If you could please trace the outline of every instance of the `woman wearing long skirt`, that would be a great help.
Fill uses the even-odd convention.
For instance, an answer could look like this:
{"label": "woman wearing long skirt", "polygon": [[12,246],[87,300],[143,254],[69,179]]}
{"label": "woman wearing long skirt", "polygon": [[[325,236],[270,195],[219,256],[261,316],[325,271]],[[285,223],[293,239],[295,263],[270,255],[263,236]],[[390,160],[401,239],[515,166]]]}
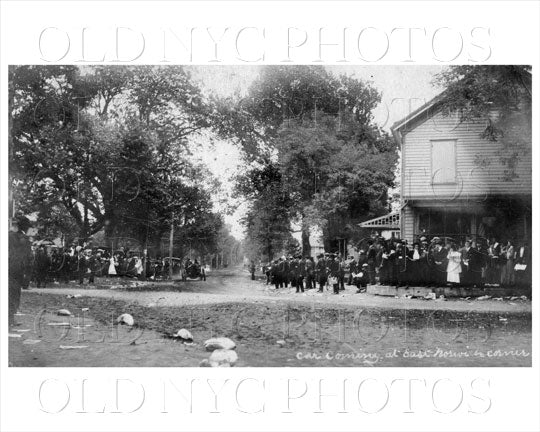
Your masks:
{"label": "woman wearing long skirt", "polygon": [[502,253],[506,260],[505,264],[502,268],[501,279],[501,285],[506,286],[510,286],[514,285],[515,281],[514,264],[515,266],[515,250],[512,242],[508,239],[507,245],[503,248]]}
{"label": "woman wearing long skirt", "polygon": [[115,262],[114,257],[111,257],[109,261],[110,265],[109,263],[108,275],[110,276],[114,276],[117,275],[116,269],[115,266]]}
{"label": "woman wearing long skirt", "polygon": [[462,272],[461,263],[461,253],[456,250],[455,244],[451,244],[447,257],[448,261],[447,270],[447,282],[454,284],[460,284],[460,273]]}

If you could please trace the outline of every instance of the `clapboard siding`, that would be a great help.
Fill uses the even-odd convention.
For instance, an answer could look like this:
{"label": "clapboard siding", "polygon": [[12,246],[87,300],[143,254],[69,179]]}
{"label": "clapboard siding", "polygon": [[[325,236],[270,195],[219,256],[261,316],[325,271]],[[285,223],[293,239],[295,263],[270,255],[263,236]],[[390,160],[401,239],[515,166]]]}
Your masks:
{"label": "clapboard siding", "polygon": [[413,241],[414,227],[414,210],[408,206],[405,206],[401,212],[401,238],[406,239],[411,245]]}
{"label": "clapboard siding", "polygon": [[[480,136],[487,123],[479,121],[459,124],[457,116],[445,116],[438,113],[407,131],[402,131],[402,196],[406,199],[443,197],[441,196],[474,197],[495,194],[500,195],[531,194],[532,158],[530,152],[519,161],[515,171],[519,177],[512,180],[505,179],[505,167],[500,161],[499,153],[502,149],[502,143],[483,140]],[[431,161],[431,140],[456,140],[456,182],[452,184],[432,184]],[[479,165],[477,160],[483,160],[487,165]],[[530,131],[526,141],[530,142]]]}

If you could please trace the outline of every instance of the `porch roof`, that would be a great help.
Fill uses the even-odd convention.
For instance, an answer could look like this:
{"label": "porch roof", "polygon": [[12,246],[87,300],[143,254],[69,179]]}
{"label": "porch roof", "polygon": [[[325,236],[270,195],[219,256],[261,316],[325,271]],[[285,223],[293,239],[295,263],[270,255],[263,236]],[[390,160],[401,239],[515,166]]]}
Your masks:
{"label": "porch roof", "polygon": [[380,229],[385,229],[400,230],[400,212],[393,212],[386,215],[382,216],[360,223],[359,226],[363,228]]}

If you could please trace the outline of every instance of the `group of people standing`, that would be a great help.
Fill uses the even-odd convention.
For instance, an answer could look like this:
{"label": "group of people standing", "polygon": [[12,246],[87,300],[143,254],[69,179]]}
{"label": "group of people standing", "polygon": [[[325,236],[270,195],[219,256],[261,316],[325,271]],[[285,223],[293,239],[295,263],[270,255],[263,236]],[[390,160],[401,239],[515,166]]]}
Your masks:
{"label": "group of people standing", "polygon": [[[516,247],[510,239],[504,245],[494,238],[478,240],[466,239],[460,244],[448,238],[444,239],[436,236],[428,240],[427,236],[422,236],[410,246],[406,240],[396,239],[387,240],[380,238],[369,240],[363,249],[359,249],[357,258],[350,256],[346,259],[338,253],[319,254],[316,258],[297,256],[282,257],[263,267],[267,279],[266,283],[274,285],[276,289],[291,286],[298,292],[318,287],[320,292],[327,286],[332,287],[334,294],[344,289],[346,285],[356,285],[359,291],[376,284],[395,286],[451,286],[481,287],[487,284],[500,286],[531,285],[531,273],[530,264],[531,252],[527,241]],[[254,268],[252,264],[252,279],[254,276]]]}
{"label": "group of people standing", "polygon": [[[26,288],[31,280],[35,281],[37,287],[45,287],[47,283],[52,282],[67,283],[76,279],[82,285],[86,279],[89,284],[93,284],[96,277],[114,277],[147,278],[153,280],[164,280],[169,279],[171,269],[169,259],[158,256],[153,259],[145,259],[147,264],[139,252],[119,248],[112,253],[102,248],[92,247],[86,244],[80,245],[74,244],[63,249],[47,247],[43,245],[37,245],[33,247],[25,266],[26,280]],[[174,259],[172,265],[172,275],[179,275],[184,268],[188,276],[200,273],[201,266],[197,260],[192,261],[188,258],[183,262],[178,259]]]}
{"label": "group of people standing", "polygon": [[[107,250],[86,245],[74,245],[64,248],[53,248],[42,245],[30,246],[30,251],[24,262],[24,288],[28,287],[30,282],[34,281],[37,288],[46,287],[47,283],[54,282],[67,283],[75,280],[82,284],[86,281],[90,284],[94,283],[96,277],[111,277],[148,278],[152,280],[168,279],[170,274],[170,265],[168,259],[163,259],[159,256],[154,259],[147,259],[145,264],[141,254],[135,251],[131,251],[120,248],[112,253]],[[182,268],[182,263],[178,260],[173,260],[173,274],[179,274]],[[186,268],[200,265],[187,260]]]}
{"label": "group of people standing", "polygon": [[509,240],[503,245],[494,238],[474,240],[466,238],[461,245],[451,239],[442,239],[436,236],[428,240],[427,236],[422,236],[410,247],[405,240],[378,241],[370,242],[367,254],[367,259],[370,266],[370,283],[375,283],[376,274],[379,283],[400,286],[416,285],[421,286],[434,286],[457,285],[469,287],[480,287],[486,284],[504,286],[525,285],[530,283],[530,251],[527,241],[515,248],[513,241]]}
{"label": "group of people standing", "polygon": [[[304,292],[305,289],[314,289],[318,286],[318,291],[322,293],[326,286],[332,287],[334,294],[338,294],[340,290],[345,290],[345,281],[347,278],[347,285],[356,285],[358,293],[366,289],[368,280],[367,265],[363,266],[356,262],[346,262],[339,254],[329,253],[317,255],[317,262],[313,257],[291,256],[287,257],[283,256],[265,267],[265,271],[267,278],[267,284],[273,284],[276,289],[291,286],[296,288],[297,293]],[[348,271],[348,278],[345,277]]]}
{"label": "group of people standing", "polygon": [[67,283],[75,279],[82,285],[86,279],[90,284],[95,283],[95,277],[104,276],[126,276],[135,277],[140,276],[143,272],[142,260],[136,254],[128,254],[121,250],[113,254],[101,249],[88,247],[84,245],[72,245],[63,249],[55,248],[49,248],[39,245],[34,248],[31,266],[32,270],[31,277],[36,283],[36,287],[45,287],[48,282],[58,282]]}

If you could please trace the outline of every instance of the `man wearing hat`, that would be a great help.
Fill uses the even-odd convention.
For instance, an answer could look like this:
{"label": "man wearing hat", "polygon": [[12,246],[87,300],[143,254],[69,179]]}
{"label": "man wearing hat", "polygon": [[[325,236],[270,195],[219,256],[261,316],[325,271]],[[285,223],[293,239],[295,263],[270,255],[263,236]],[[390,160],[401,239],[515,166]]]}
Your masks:
{"label": "man wearing hat", "polygon": [[90,249],[87,249],[79,251],[78,266],[79,284],[83,285],[85,277],[87,277],[90,284],[94,283],[95,260]]}
{"label": "man wearing hat", "polygon": [[311,289],[316,287],[315,270],[315,263],[313,257],[312,258],[311,256],[306,259],[305,264],[305,273],[306,285],[306,289]]}
{"label": "man wearing hat", "polygon": [[272,280],[271,278],[272,272],[271,274],[272,267],[272,263],[270,262],[264,266],[264,272],[266,276],[266,285],[267,285],[271,284]]}
{"label": "man wearing hat", "polygon": [[298,269],[298,261],[296,256],[294,257],[289,256],[287,261],[289,265],[288,278],[291,284],[291,287],[297,287]]}
{"label": "man wearing hat", "polygon": [[345,276],[347,264],[345,261],[344,257],[338,255],[339,257],[337,261],[338,261],[338,273],[339,289],[341,290],[345,290]]}
{"label": "man wearing hat", "polygon": [[358,264],[354,257],[350,256],[347,262],[346,266],[349,272],[348,280],[347,281],[347,285],[349,286],[353,284],[353,274],[354,274],[358,272]]}
{"label": "man wearing hat", "polygon": [[334,254],[329,254],[330,262],[329,260],[328,266],[329,278],[331,278],[331,282],[333,287],[333,293],[335,294],[339,294],[339,276],[340,268],[339,263],[336,259],[336,255]]}
{"label": "man wearing hat", "polygon": [[279,265],[279,260],[274,260],[271,266],[271,271],[270,269],[271,276],[271,280],[275,287],[275,289],[279,289],[281,282],[280,278]]}
{"label": "man wearing hat", "polygon": [[432,240],[432,251],[433,259],[432,263],[435,265],[430,269],[433,275],[430,279],[437,285],[442,286],[446,285],[446,281],[447,275],[446,273],[448,261],[447,257],[448,251],[443,245],[442,240],[438,237],[434,237]]}
{"label": "man wearing hat", "polygon": [[279,264],[278,266],[278,270],[280,277],[280,282],[279,286],[280,288],[284,287],[286,288],[288,287],[289,277],[289,272],[290,268],[289,263],[286,258],[285,256],[281,256]]}
{"label": "man wearing hat", "polygon": [[317,262],[315,267],[317,280],[319,284],[319,288],[318,292],[323,292],[325,286],[327,282],[327,268],[326,263],[324,258],[324,254],[319,254],[317,257]]}
{"label": "man wearing hat", "polygon": [[353,278],[354,284],[357,288],[357,293],[359,293],[367,291],[367,285],[369,281],[368,270],[368,265],[369,264],[365,263],[359,268],[358,267],[358,272],[354,274]]}
{"label": "man wearing hat", "polygon": [[37,250],[34,257],[34,264],[36,284],[37,288],[43,287],[44,288],[46,284],[48,273],[50,266],[50,260],[46,250],[44,246],[40,245]]}
{"label": "man wearing hat", "polygon": [[369,244],[367,253],[368,273],[369,280],[371,285],[374,285],[376,282],[376,263],[377,259],[378,251],[372,240],[369,240],[368,243]]}
{"label": "man wearing hat", "polygon": [[21,290],[25,285],[27,267],[31,261],[32,255],[30,243],[24,233],[28,228],[29,222],[24,216],[17,220],[13,220],[10,229],[8,240],[9,245],[8,266],[8,293],[9,299],[8,312],[9,326],[15,325],[14,318],[20,304]]}
{"label": "man wearing hat", "polygon": [[303,256],[296,256],[295,259],[295,281],[296,291],[297,293],[302,292],[304,292],[304,288],[305,266],[305,260],[301,257]]}
{"label": "man wearing hat", "polygon": [[254,260],[252,260],[254,259],[250,260],[249,271],[251,276],[251,280],[254,281],[255,279],[256,266]]}

